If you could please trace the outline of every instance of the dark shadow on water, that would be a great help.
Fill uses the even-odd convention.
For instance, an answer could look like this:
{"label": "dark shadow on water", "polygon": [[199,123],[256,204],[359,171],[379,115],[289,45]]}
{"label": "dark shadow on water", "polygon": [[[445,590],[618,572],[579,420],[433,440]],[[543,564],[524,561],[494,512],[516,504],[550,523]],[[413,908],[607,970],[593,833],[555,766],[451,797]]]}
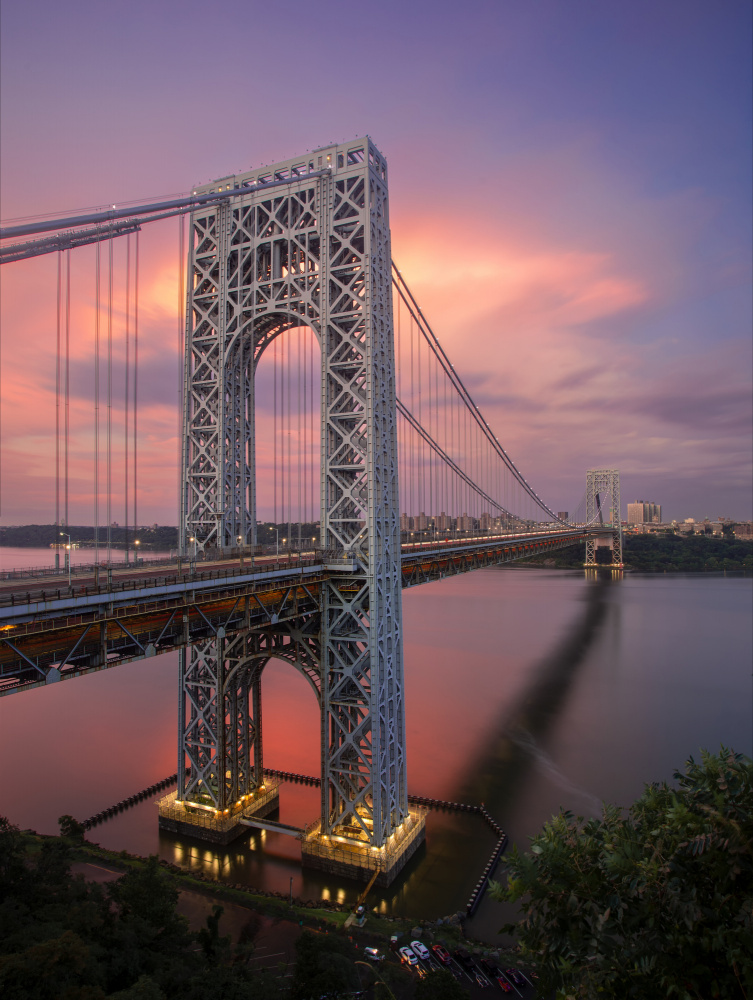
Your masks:
{"label": "dark shadow on water", "polygon": [[[588,791],[573,784],[546,751],[547,738],[566,707],[579,671],[597,640],[603,639],[610,621],[618,628],[619,605],[608,600],[608,589],[622,580],[600,572],[585,589],[583,610],[566,636],[533,670],[530,683],[500,719],[484,750],[468,770],[469,778],[457,794],[468,802],[482,802],[505,829],[511,816],[517,816],[519,799],[537,779],[537,773],[562,790],[565,801],[576,799],[581,813],[597,816],[601,814],[601,802]],[[514,943],[498,934],[502,923],[518,919],[515,905],[495,902],[487,893],[474,917],[466,923],[466,934],[497,945]],[[502,864],[495,877],[504,883],[504,868]]]}
{"label": "dark shadow on water", "polygon": [[600,802],[584,790],[575,788],[557,768],[544,749],[547,735],[565,707],[579,668],[596,640],[603,635],[608,613],[617,613],[618,609],[607,600],[607,589],[621,581],[600,573],[586,589],[583,612],[563,640],[534,668],[531,682],[504,714],[481,755],[469,766],[467,779],[452,798],[473,803],[483,802],[503,825],[523,783],[529,780],[531,769],[536,766],[566,791],[576,792],[594,814],[600,813]]}

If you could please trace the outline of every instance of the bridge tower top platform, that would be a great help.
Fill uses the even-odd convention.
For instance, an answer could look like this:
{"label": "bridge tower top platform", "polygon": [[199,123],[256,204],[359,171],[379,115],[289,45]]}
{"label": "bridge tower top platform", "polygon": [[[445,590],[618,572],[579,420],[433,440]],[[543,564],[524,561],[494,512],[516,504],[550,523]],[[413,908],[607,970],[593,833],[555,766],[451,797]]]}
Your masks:
{"label": "bridge tower top platform", "polygon": [[223,177],[210,182],[192,187],[192,194],[199,195],[236,190],[240,194],[260,191],[271,187],[299,181],[323,171],[333,174],[347,174],[365,162],[386,182],[387,178],[387,162],[368,135],[345,143],[327,145],[292,158]]}

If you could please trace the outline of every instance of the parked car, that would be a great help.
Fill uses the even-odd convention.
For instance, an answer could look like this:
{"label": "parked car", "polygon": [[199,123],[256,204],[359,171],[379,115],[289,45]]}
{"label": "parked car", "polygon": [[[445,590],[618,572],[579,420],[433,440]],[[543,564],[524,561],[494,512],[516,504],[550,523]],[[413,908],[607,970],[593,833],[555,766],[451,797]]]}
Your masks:
{"label": "parked car", "polygon": [[473,962],[470,954],[465,948],[459,947],[453,951],[453,956],[464,968],[469,969],[472,967]]}
{"label": "parked car", "polygon": [[475,972],[475,981],[478,986],[482,988],[487,988],[490,984],[486,978],[479,972]]}
{"label": "parked car", "polygon": [[498,973],[498,969],[494,962],[484,958],[479,961],[479,965],[487,975],[493,979],[496,979]]}
{"label": "parked car", "polygon": [[443,964],[448,966],[451,962],[451,956],[445,947],[440,944],[434,944],[431,949],[435,957]]}
{"label": "parked car", "polygon": [[399,949],[399,955],[401,956],[401,960],[410,966],[418,965],[418,959],[409,946],[404,946]]}
{"label": "parked car", "polygon": [[363,953],[365,958],[371,961],[378,962],[384,960],[385,956],[381,954],[377,948],[371,947],[365,947]]}
{"label": "parked car", "polygon": [[423,943],[417,940],[415,940],[410,943],[411,948],[419,958],[424,961],[428,961],[430,957],[429,951]]}
{"label": "parked car", "polygon": [[513,968],[509,968],[504,971],[510,980],[511,979],[514,984],[520,986],[524,986],[526,983],[526,981],[522,975],[517,969]]}
{"label": "parked car", "polygon": [[513,988],[509,982],[504,975],[500,972],[495,978],[498,985],[499,985],[503,992],[507,993],[511,993]]}

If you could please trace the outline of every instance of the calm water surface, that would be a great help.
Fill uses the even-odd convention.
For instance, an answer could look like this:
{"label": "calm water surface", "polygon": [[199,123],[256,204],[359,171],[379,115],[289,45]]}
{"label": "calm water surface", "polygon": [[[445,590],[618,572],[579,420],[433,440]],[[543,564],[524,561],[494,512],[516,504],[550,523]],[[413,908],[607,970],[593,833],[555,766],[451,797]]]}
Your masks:
{"label": "calm water surface", "polygon": [[[751,661],[751,578],[667,575],[588,580],[579,572],[511,568],[483,570],[404,593],[408,785],[415,794],[484,804],[520,846],[561,806],[581,815],[598,815],[602,799],[626,805],[641,792],[644,781],[668,779],[690,754],[724,744],[749,754],[753,753]],[[0,700],[0,811],[21,826],[54,833],[61,813],[83,818],[176,771],[177,655],[169,654]],[[156,804],[147,801],[95,829],[90,836],[107,847],[161,855],[257,886],[287,891],[290,877],[297,896],[355,899],[358,887],[300,871],[298,841],[276,834],[254,833],[223,850],[158,832]],[[401,883],[372,898],[382,911],[436,917],[462,909],[495,841],[479,818],[432,812],[427,823],[427,846],[412,860]],[[317,705],[308,683],[290,666],[273,662],[264,676],[265,764],[287,770],[315,775],[319,766]],[[319,789],[283,784],[280,820],[304,826],[319,813]],[[471,924],[471,934],[491,938],[507,917],[501,906],[485,899]]]}

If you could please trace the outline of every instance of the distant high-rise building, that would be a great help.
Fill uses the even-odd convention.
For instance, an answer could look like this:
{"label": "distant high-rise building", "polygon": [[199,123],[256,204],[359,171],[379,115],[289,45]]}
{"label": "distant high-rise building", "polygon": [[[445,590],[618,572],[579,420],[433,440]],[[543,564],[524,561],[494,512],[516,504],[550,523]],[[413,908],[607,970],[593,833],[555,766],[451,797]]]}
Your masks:
{"label": "distant high-rise building", "polygon": [[480,520],[480,526],[481,530],[488,530],[492,527],[493,523],[493,518],[489,512],[482,512]]}
{"label": "distant high-rise building", "polygon": [[409,531],[411,527],[411,520],[405,512],[400,515],[400,531]]}
{"label": "distant high-rise building", "polygon": [[637,501],[632,503],[627,503],[627,524],[644,524],[644,505],[643,501]]}
{"label": "distant high-rise building", "polygon": [[425,530],[429,528],[429,519],[425,513],[421,512],[417,518],[414,518],[414,526],[416,530]]}
{"label": "distant high-rise building", "polygon": [[627,504],[627,524],[661,523],[662,519],[662,506],[655,503],[643,500]]}
{"label": "distant high-rise building", "polygon": [[569,512],[567,511],[559,511],[558,513],[557,511],[557,516],[560,520],[565,521],[567,520],[569,516]]}
{"label": "distant high-rise building", "polygon": [[452,525],[452,519],[444,512],[443,512],[435,518],[435,524],[438,531],[447,531],[451,529]]}

